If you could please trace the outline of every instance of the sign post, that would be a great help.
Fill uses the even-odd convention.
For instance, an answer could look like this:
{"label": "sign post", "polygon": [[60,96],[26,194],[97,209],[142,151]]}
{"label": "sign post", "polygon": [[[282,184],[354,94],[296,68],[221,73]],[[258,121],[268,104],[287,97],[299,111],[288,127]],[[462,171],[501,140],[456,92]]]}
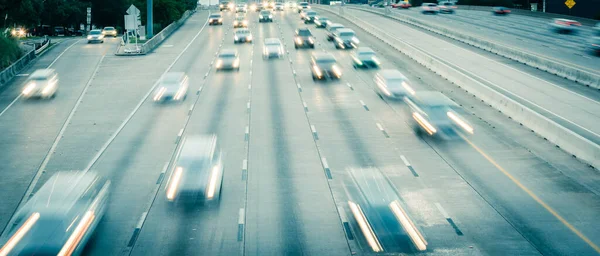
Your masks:
{"label": "sign post", "polygon": [[88,34],[91,29],[91,7],[88,7],[87,10],[87,18],[86,16],[87,25],[86,34]]}
{"label": "sign post", "polygon": [[153,34],[153,0],[147,0],[147,38],[152,38]]}
{"label": "sign post", "polygon": [[565,3],[566,6],[570,9],[577,3],[573,0],[567,0]]}

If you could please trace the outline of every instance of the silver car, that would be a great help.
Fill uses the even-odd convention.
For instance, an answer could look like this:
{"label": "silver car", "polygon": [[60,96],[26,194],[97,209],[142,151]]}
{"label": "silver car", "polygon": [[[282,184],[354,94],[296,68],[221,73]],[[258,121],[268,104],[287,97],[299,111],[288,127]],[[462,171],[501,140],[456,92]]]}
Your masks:
{"label": "silver car", "polygon": [[379,60],[376,56],[376,54],[371,48],[367,47],[359,47],[356,52],[352,55],[353,63],[353,67],[356,68],[379,68],[380,64],[381,64]]}
{"label": "silver car", "polygon": [[264,41],[263,53],[263,57],[266,59],[270,59],[271,57],[275,57],[279,58],[283,57],[284,52],[283,49],[282,42],[277,38],[266,38]]}
{"label": "silver car", "polygon": [[227,69],[231,69],[239,71],[240,65],[240,60],[237,51],[233,49],[225,49],[221,51],[221,52],[218,56],[216,63],[216,67],[217,71]]}
{"label": "silver car", "polygon": [[342,75],[342,72],[340,68],[337,64],[337,62],[335,58],[332,54],[324,52],[313,52],[311,58],[311,69],[313,81],[325,79],[340,79]]}
{"label": "silver car", "polygon": [[166,197],[168,201],[178,201],[184,203],[202,203],[219,202],[224,172],[222,160],[222,154],[217,139],[217,135],[193,135],[184,137],[182,141],[181,146],[177,151],[174,167],[167,184]]}
{"label": "silver car", "polygon": [[30,75],[30,76],[22,92],[22,97],[26,99],[35,97],[44,98],[54,98],[57,92],[59,79],[58,74],[54,69],[39,69]]}
{"label": "silver car", "polygon": [[116,38],[117,36],[117,30],[113,27],[104,27],[103,31],[102,29],[102,34],[105,36],[112,36]]}
{"label": "silver car", "polygon": [[250,31],[246,28],[241,28],[243,29],[237,29],[234,33],[234,43],[244,43],[248,42],[250,43],[253,41],[253,37]]}
{"label": "silver car", "polygon": [[29,199],[25,205],[16,212],[6,227],[5,236],[1,238],[0,255],[80,255],[104,214],[108,203],[110,182],[92,171],[88,172],[57,172]]}
{"label": "silver car", "polygon": [[409,97],[415,94],[415,91],[410,84],[410,81],[400,71],[392,69],[385,69],[377,73],[374,77],[374,81],[378,90],[378,94],[379,94],[391,99],[401,99],[407,96]]}
{"label": "silver car", "polygon": [[187,75],[183,72],[169,72],[161,78],[158,86],[155,90],[153,98],[154,102],[177,101],[184,101],[187,97],[187,93],[189,85],[189,79]]}
{"label": "silver car", "polygon": [[434,91],[419,91],[411,98],[405,98],[405,101],[409,107],[413,129],[418,133],[425,132],[430,136],[434,136],[438,138],[447,139],[459,138],[461,134],[474,134],[474,129],[463,116],[461,108],[456,103],[440,92]]}
{"label": "silver car", "polygon": [[333,39],[336,49],[346,49],[357,48],[360,42],[355,33],[352,29],[346,28],[340,28],[335,31],[334,35],[334,39]]}
{"label": "silver car", "polygon": [[421,12],[424,14],[435,14],[439,13],[440,9],[438,5],[434,3],[423,3],[421,7]]}
{"label": "silver car", "polygon": [[94,29],[93,31],[92,29],[87,37],[87,42],[90,43],[94,43],[98,42],[100,43],[104,43],[104,35],[103,35],[101,30],[97,29]]}

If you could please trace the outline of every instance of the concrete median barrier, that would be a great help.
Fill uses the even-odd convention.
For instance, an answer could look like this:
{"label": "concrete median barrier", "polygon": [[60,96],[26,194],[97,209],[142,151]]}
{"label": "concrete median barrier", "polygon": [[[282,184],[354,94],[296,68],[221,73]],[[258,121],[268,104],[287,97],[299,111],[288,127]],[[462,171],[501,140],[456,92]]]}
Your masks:
{"label": "concrete median barrier", "polygon": [[542,56],[504,45],[454,31],[435,24],[410,17],[394,13],[387,15],[384,11],[377,9],[365,7],[359,7],[355,6],[349,8],[381,15],[441,35],[499,55],[542,70],[547,72],[579,83],[593,88],[600,89],[600,72],[590,72],[571,64],[565,63],[558,60]]}
{"label": "concrete median barrier", "polygon": [[[561,148],[568,153],[577,157],[597,169],[600,169],[600,146],[566,128],[529,108],[515,101],[493,89],[489,86],[475,79],[466,71],[450,63],[446,63],[410,44],[401,40],[381,29],[346,13],[341,15],[329,8],[319,8],[332,13],[348,21],[414,60],[432,71],[464,89],[516,121],[522,124]],[[523,60],[527,60],[528,56],[523,56]]]}

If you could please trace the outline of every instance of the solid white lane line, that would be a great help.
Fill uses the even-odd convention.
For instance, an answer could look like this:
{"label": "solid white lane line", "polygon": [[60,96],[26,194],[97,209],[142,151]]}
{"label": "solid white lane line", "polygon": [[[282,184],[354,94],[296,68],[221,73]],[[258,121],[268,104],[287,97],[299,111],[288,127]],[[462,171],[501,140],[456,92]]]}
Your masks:
{"label": "solid white lane line", "polygon": [[250,90],[252,86],[250,85],[252,84],[248,84],[248,89]]}
{"label": "solid white lane line", "polygon": [[17,209],[21,208],[25,202],[27,202],[45,169],[56,149],[75,113],[81,102],[83,98],[90,86],[97,73],[104,58],[103,55],[83,90],[77,100],[69,115],[65,121],[53,143],[50,149],[46,155],[42,163],[36,173],[32,181],[26,190],[25,195],[22,199]]}
{"label": "solid white lane line", "polygon": [[[102,147],[88,165],[82,172],[88,172],[96,162],[104,153],[109,146],[126,125],[132,118],[156,87],[159,83],[158,79],[150,89],[138,103],[132,111],[126,118],[113,134]],[[161,76],[167,73],[175,64],[182,56],[197,38],[205,28],[208,22],[208,18],[205,23],[199,31],[166,69]]]}
{"label": "solid white lane line", "polygon": [[18,74],[15,76],[20,77],[26,77],[30,75],[31,74],[25,73],[23,74]]}
{"label": "solid white lane line", "polygon": [[240,208],[239,211],[238,216],[239,214],[238,220],[238,224],[244,224],[245,220],[245,210],[244,208]]}
{"label": "solid white lane line", "polygon": [[402,155],[400,156],[402,160],[406,166],[411,166],[407,159],[406,159],[404,155]]}
{"label": "solid white lane line", "polygon": [[60,58],[61,57],[71,48],[76,44],[85,39],[82,39],[78,40],[74,43],[69,46],[54,59],[55,60],[51,62],[47,68],[51,68]]}
{"label": "solid white lane line", "polygon": [[0,116],[2,116],[15,102],[21,98],[22,94],[21,93],[5,108],[1,113],[0,111]]}

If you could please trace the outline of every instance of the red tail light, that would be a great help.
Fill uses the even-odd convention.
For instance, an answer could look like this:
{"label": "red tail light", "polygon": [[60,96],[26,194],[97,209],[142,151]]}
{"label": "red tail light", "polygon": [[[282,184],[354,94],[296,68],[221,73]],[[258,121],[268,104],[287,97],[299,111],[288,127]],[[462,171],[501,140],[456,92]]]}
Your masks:
{"label": "red tail light", "polygon": [[509,10],[505,10],[506,13],[510,13],[512,11]]}

